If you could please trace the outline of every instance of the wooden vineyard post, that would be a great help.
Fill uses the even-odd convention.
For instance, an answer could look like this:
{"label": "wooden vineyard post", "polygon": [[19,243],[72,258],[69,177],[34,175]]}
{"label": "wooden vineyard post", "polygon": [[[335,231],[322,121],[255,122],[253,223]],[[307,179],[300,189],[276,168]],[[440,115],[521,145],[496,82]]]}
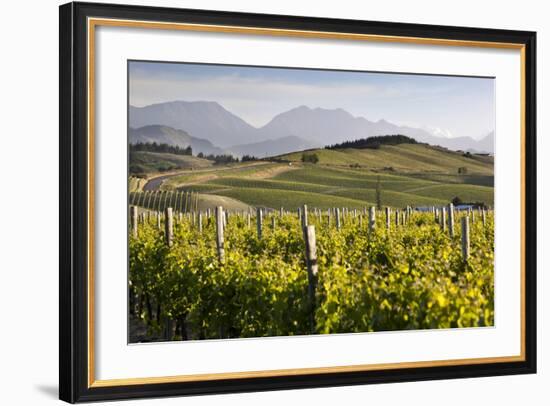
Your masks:
{"label": "wooden vineyard post", "polygon": [[163,211],[162,204],[162,200],[164,191],[158,190],[156,194],[157,194],[157,209],[160,213],[161,212]]}
{"label": "wooden vineyard post", "polygon": [[257,208],[256,218],[257,232],[257,238],[260,240],[262,237],[262,233],[263,215],[262,210],[261,208]]}
{"label": "wooden vineyard post", "polygon": [[441,208],[440,224],[442,231],[445,232],[446,230],[446,208],[444,207]]}
{"label": "wooden vineyard post", "polygon": [[136,238],[137,237],[138,227],[138,221],[137,216],[138,218],[138,213],[137,206],[131,206],[130,211],[131,224],[132,232],[133,237]]}
{"label": "wooden vineyard post", "polygon": [[175,191],[175,197],[174,208],[176,212],[180,212],[180,210],[179,203],[178,205],[180,199],[179,198],[180,193],[177,191]]}
{"label": "wooden vineyard post", "polygon": [[340,208],[336,208],[336,226],[337,230],[340,230],[341,226],[341,219]]}
{"label": "wooden vineyard post", "polygon": [[271,217],[271,227],[274,232],[276,228],[276,220],[275,215],[274,213]]}
{"label": "wooden vineyard post", "polygon": [[391,226],[391,209],[388,207],[385,208],[386,224],[386,229],[389,230],[390,230]]}
{"label": "wooden vineyard post", "polygon": [[162,190],[158,193],[160,193],[159,198],[159,210],[163,212],[164,210],[165,212],[166,204],[166,196],[165,191]]}
{"label": "wooden vineyard post", "polygon": [[247,212],[247,228],[250,229],[251,223],[251,216],[250,212]]}
{"label": "wooden vineyard post", "polygon": [[162,191],[160,190],[156,190],[155,193],[155,197],[154,201],[155,207],[157,211],[161,211],[161,205]]}
{"label": "wooden vineyard post", "polygon": [[363,214],[359,214],[359,228],[362,229],[363,225]]}
{"label": "wooden vineyard post", "polygon": [[484,230],[486,226],[486,211],[484,207],[482,210],[481,216],[482,214],[482,223]]}
{"label": "wooden vineyard post", "polygon": [[468,261],[470,254],[470,246],[469,223],[469,216],[465,216],[461,218],[462,234],[462,254],[464,262]]}
{"label": "wooden vineyard post", "polygon": [[376,210],[374,206],[371,206],[369,209],[369,234],[372,234],[374,231],[376,227]]}
{"label": "wooden vineyard post", "polygon": [[171,207],[167,207],[165,211],[165,230],[166,244],[171,247],[173,240],[173,212]]}
{"label": "wooden vineyard post", "polygon": [[218,254],[218,258],[220,263],[224,263],[225,258],[224,241],[224,234],[223,211],[223,207],[219,205],[216,209],[216,241]]}
{"label": "wooden vineyard post", "polygon": [[198,215],[198,230],[200,234],[202,234],[203,222],[203,216],[202,212],[199,212]]}
{"label": "wooden vineyard post", "polygon": [[145,208],[146,210],[147,206],[147,191],[143,192],[141,192],[142,197],[143,195],[143,200],[141,202],[141,207]]}
{"label": "wooden vineyard post", "polygon": [[160,191],[160,197],[159,197],[161,205],[160,208],[161,212],[165,212],[167,206],[166,205],[167,192],[165,191]]}
{"label": "wooden vineyard post", "polygon": [[173,205],[174,191],[170,191],[169,206],[170,207],[175,207],[177,206]]}
{"label": "wooden vineyard post", "polygon": [[135,205],[138,206],[140,206],[140,203],[142,199],[141,199],[143,195],[143,193],[141,192],[137,192],[137,201]]}
{"label": "wooden vineyard post", "polygon": [[151,209],[156,211],[157,210],[158,210],[156,206],[157,197],[157,193],[156,191],[152,191],[152,196],[153,194],[151,205]]}
{"label": "wooden vineyard post", "polygon": [[400,214],[399,209],[396,209],[395,214],[395,224],[396,228],[399,227]]}
{"label": "wooden vineyard post", "polygon": [[149,191],[145,191],[144,194],[144,200],[143,205],[145,209],[147,209],[149,208],[148,203],[150,195],[150,193]]}
{"label": "wooden vineyard post", "polygon": [[327,209],[327,222],[329,229],[331,225],[331,209],[329,209],[331,208]]}
{"label": "wooden vineyard post", "polygon": [[185,213],[187,213],[188,209],[188,192],[183,192],[182,197],[182,211]]}
{"label": "wooden vineyard post", "polygon": [[314,333],[316,329],[315,322],[315,316],[314,318],[316,303],[315,295],[316,289],[316,279],[318,271],[316,248],[315,226],[310,225],[305,228],[306,256],[306,261],[308,276],[308,294],[310,310],[309,314],[310,318],[310,324],[311,332]]}
{"label": "wooden vineyard post", "polygon": [[159,211],[157,211],[156,214],[157,223],[157,227],[160,231],[161,227],[161,216]]}
{"label": "wooden vineyard post", "polygon": [[344,206],[341,211],[341,223],[342,225],[345,224],[346,220],[346,209]]}
{"label": "wooden vineyard post", "polygon": [[302,220],[302,227],[303,229],[308,226],[308,208],[306,204],[303,205]]}
{"label": "wooden vineyard post", "polygon": [[454,236],[454,207],[453,203],[449,203],[448,208],[448,220],[449,234],[452,239]]}

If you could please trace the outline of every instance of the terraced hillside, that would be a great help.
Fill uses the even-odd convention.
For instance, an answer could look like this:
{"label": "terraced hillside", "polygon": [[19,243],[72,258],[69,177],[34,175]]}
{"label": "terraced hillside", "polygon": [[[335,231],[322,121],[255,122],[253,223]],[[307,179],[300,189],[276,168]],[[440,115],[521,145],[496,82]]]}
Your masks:
{"label": "terraced hillside", "polygon": [[[302,152],[276,157],[277,162],[262,161],[188,170],[167,178],[159,186],[164,190],[180,190],[201,193],[204,208],[209,207],[220,197],[224,197],[249,206],[275,208],[283,207],[293,209],[305,204],[318,208],[339,207],[359,208],[376,203],[376,189],[379,181],[381,205],[394,207],[444,205],[456,197],[465,202],[482,202],[493,206],[493,157],[468,156],[424,145],[405,145],[383,146],[379,149],[316,150],[307,152],[318,154],[319,162],[315,164],[301,162]],[[458,174],[458,167],[467,174]]]}

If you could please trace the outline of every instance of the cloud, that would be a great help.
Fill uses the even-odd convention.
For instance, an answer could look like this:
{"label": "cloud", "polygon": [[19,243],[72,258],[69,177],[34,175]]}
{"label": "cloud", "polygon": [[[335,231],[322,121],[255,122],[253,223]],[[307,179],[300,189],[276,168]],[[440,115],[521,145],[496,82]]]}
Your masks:
{"label": "cloud", "polygon": [[432,133],[442,136],[451,137],[467,135],[475,137],[494,128],[494,91],[492,82],[482,82],[478,79],[408,75],[314,71],[290,69],[256,68],[203,65],[146,63],[131,67],[129,82],[130,104],[140,106],[176,100],[195,101],[215,101],[254,126],[262,126],[278,114],[301,105],[331,109],[341,108],[356,116],[361,116],[373,121],[384,119],[394,122],[412,122],[423,123]]}
{"label": "cloud", "polygon": [[430,133],[435,136],[449,138],[454,138],[454,137],[451,131],[447,129],[438,127],[427,126],[423,126],[422,128]]}

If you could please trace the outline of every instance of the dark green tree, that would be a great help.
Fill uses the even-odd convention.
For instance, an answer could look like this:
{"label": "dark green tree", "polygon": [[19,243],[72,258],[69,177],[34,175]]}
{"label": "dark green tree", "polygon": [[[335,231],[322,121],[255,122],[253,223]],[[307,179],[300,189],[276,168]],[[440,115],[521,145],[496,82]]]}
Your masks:
{"label": "dark green tree", "polygon": [[461,198],[457,196],[456,196],[452,199],[451,203],[452,202],[455,206],[463,204],[463,202]]}
{"label": "dark green tree", "polygon": [[309,162],[315,164],[319,162],[319,157],[317,153],[309,153],[303,152],[301,158],[302,162]]}

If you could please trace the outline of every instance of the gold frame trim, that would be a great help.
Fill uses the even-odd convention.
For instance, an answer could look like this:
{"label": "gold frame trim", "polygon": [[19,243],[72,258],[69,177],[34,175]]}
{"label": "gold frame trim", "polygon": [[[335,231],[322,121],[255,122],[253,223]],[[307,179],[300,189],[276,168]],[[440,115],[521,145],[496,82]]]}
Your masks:
{"label": "gold frame trim", "polygon": [[[525,167],[526,108],[525,83],[526,77],[525,66],[526,62],[525,45],[516,43],[510,43],[427,38],[333,32],[299,30],[202,24],[170,23],[147,21],[100,18],[89,18],[87,34],[88,78],[88,218],[88,388],[95,388],[134,385],[234,379],[257,378],[369,371],[405,368],[418,368],[513,362],[526,361],[525,286]],[[94,309],[95,305],[94,250],[94,202],[95,180],[94,172],[95,154],[95,28],[98,26],[125,27],[170,30],[175,30],[289,37],[328,39],[447,46],[474,47],[519,50],[521,70],[520,79],[521,99],[520,103],[521,171],[521,223],[520,316],[520,334],[521,344],[520,355],[512,356],[390,363],[271,370],[182,375],[154,377],[95,380],[95,343],[94,330],[95,322]]]}

